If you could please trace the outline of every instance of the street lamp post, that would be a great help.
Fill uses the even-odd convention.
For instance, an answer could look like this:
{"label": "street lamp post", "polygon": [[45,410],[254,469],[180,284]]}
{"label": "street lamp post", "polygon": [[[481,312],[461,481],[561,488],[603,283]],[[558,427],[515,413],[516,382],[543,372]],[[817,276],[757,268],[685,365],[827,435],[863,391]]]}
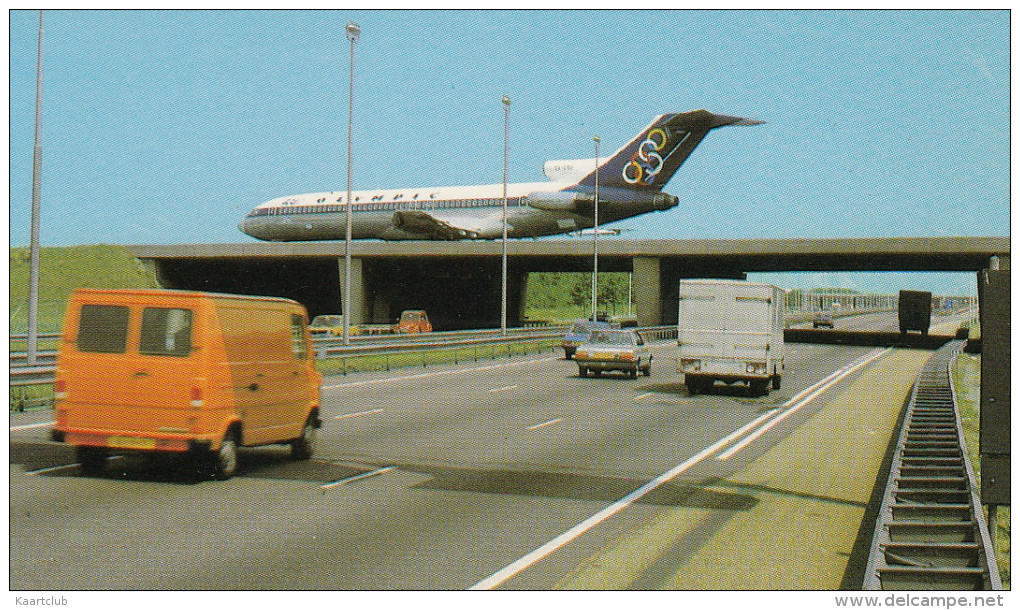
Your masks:
{"label": "street lamp post", "polygon": [[503,176],[502,225],[502,274],[501,297],[501,335],[506,337],[507,329],[507,294],[508,272],[507,245],[507,218],[508,212],[507,191],[508,169],[508,120],[511,101],[509,95],[503,95],[502,100],[504,108],[504,153]]}
{"label": "street lamp post", "polygon": [[354,47],[360,36],[361,30],[357,24],[351,21],[345,27],[346,35],[350,42],[349,112],[347,159],[347,176],[346,213],[344,293],[344,300],[343,315],[344,319],[343,334],[343,345],[350,345],[351,300],[351,255],[353,215],[352,198],[352,156],[353,140],[352,136],[353,118],[354,57]]}
{"label": "street lamp post", "polygon": [[595,180],[593,241],[594,239],[593,258],[592,291],[592,321],[597,320],[598,304],[598,256],[599,250],[598,246],[599,242],[599,150],[601,138],[597,135],[592,138],[595,144]]}
{"label": "street lamp post", "polygon": [[39,10],[39,19],[37,57],[35,123],[34,131],[33,174],[30,239],[30,277],[28,311],[27,344],[27,363],[35,366],[37,357],[40,245],[39,233],[41,209],[41,171],[42,157],[41,136],[42,80],[43,11]]}

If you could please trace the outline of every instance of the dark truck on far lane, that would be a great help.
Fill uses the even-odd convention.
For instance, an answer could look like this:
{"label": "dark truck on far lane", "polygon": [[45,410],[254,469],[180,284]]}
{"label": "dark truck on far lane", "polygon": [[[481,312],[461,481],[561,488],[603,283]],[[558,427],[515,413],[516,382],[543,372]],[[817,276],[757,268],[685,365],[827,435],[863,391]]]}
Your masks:
{"label": "dark truck on far lane", "polygon": [[924,335],[928,334],[931,316],[931,292],[923,291],[900,290],[898,304],[899,332],[904,333],[913,330],[919,331]]}

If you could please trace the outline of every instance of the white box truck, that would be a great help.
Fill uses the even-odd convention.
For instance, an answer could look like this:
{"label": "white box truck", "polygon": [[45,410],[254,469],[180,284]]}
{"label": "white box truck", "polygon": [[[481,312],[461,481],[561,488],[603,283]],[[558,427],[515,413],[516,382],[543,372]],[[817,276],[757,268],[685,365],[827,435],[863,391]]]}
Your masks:
{"label": "white box truck", "polygon": [[784,367],[783,315],[785,291],[772,285],[731,280],[698,280],[680,281],[678,321],[678,370],[683,375],[685,384],[692,395],[710,391],[715,381],[746,384],[746,392],[751,395],[769,394],[769,387],[779,390]]}

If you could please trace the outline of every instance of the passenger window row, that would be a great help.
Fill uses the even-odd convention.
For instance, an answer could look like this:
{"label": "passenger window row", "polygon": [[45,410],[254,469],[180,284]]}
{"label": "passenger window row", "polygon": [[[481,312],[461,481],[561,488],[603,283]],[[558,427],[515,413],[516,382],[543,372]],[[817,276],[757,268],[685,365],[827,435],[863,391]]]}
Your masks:
{"label": "passenger window row", "polygon": [[[249,216],[268,216],[338,213],[347,211],[345,205],[314,205],[312,206],[298,206],[259,208],[253,211]],[[472,199],[430,201],[425,205],[426,209],[448,209],[498,206],[502,204],[502,198],[480,198]],[[421,209],[416,201],[355,204],[355,211],[391,211]],[[514,197],[507,200],[508,206],[518,206],[523,205],[524,198]]]}

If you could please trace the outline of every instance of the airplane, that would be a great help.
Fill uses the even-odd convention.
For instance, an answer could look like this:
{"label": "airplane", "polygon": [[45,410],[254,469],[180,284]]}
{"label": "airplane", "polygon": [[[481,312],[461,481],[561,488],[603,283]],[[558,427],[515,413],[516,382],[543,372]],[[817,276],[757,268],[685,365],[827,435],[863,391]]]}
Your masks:
{"label": "airplane", "polygon": [[[548,182],[506,184],[508,238],[525,238],[573,232],[594,227],[595,181],[598,173],[598,208],[600,225],[655,211],[664,211],[677,206],[680,199],[661,190],[710,130],[727,125],[759,125],[763,121],[714,114],[704,110],[659,115],[631,141],[600,162],[596,173],[596,159],[546,161],[543,170]],[[411,240],[432,240],[499,239],[503,233],[503,183],[489,185],[352,191],[352,239]],[[249,236],[268,241],[343,240],[346,236],[346,193],[333,191],[280,197],[258,205],[237,226]]]}

